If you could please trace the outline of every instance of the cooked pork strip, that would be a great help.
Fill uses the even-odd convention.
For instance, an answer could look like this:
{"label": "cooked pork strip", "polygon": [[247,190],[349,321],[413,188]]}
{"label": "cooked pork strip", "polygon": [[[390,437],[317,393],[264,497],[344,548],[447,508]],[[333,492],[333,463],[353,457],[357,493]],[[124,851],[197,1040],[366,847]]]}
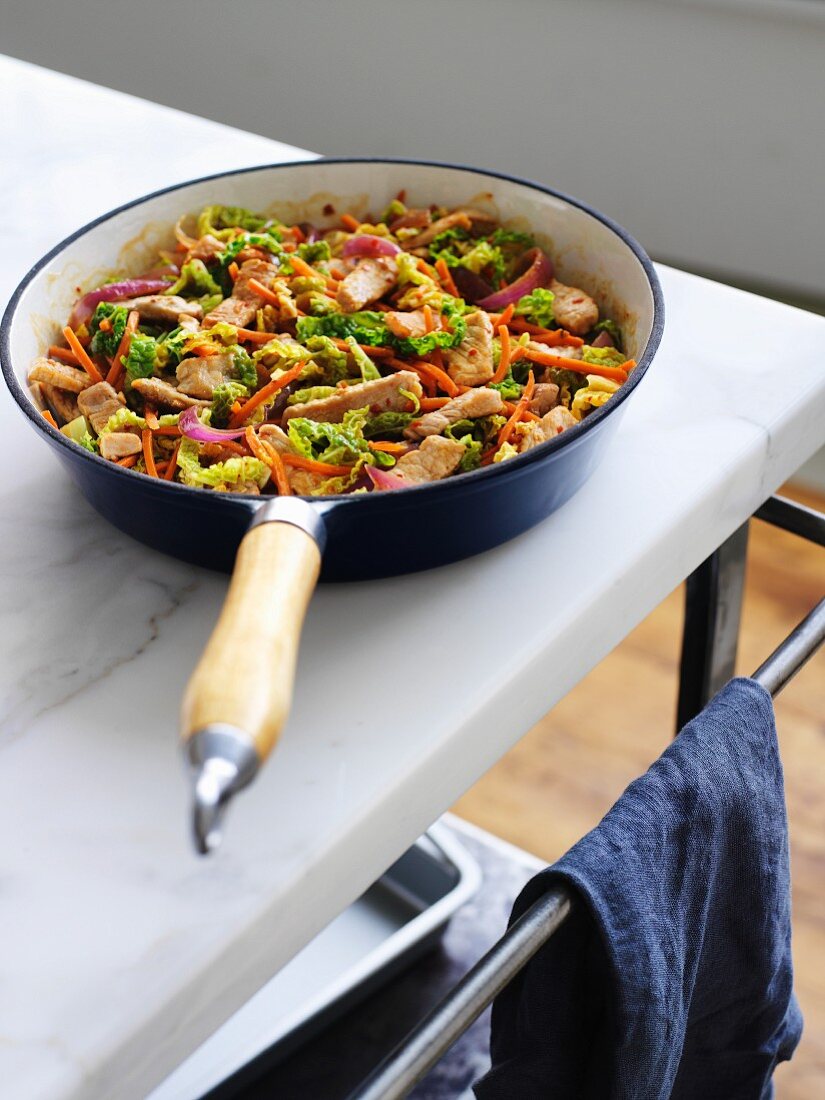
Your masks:
{"label": "cooked pork strip", "polygon": [[200,320],[202,316],[202,309],[199,303],[194,301],[189,301],[177,295],[158,294],[145,296],[123,301],[116,303],[130,310],[137,310],[141,321],[178,326],[180,317],[187,316]]}
{"label": "cooked pork strip", "polygon": [[488,314],[481,309],[464,317],[467,326],[465,336],[457,347],[444,352],[447,362],[447,372],[457,384],[473,386],[488,382],[494,375],[493,358],[493,327]]}
{"label": "cooked pork strip", "polygon": [[208,405],[209,401],[196,399],[176,389],[167,382],[156,378],[136,379],[132,384],[133,388],[153,405],[179,410],[192,406],[203,407]]}
{"label": "cooked pork strip", "polygon": [[100,438],[100,455],[109,460],[115,460],[140,453],[142,444],[140,436],[132,432],[110,432]]}
{"label": "cooked pork strip", "polygon": [[380,298],[395,285],[398,276],[396,260],[392,257],[383,256],[362,259],[351,272],[347,274],[340,284],[336,295],[338,304],[344,312],[355,312]]}
{"label": "cooked pork strip", "polygon": [[37,357],[29,374],[29,382],[38,381],[74,393],[79,393],[92,385],[92,381],[85,371],[46,357]]}
{"label": "cooked pork strip", "polygon": [[554,294],[553,308],[554,318],[558,325],[575,335],[585,335],[599,320],[599,311],[596,302],[580,288],[565,285],[553,278],[549,288]]}
{"label": "cooked pork strip", "polygon": [[490,415],[501,412],[504,406],[500,393],[496,390],[483,388],[470,390],[454,398],[439,409],[429,412],[419,419],[411,422],[403,433],[410,440],[422,439],[428,436],[439,435],[451,424],[459,420]]}
{"label": "cooked pork strip", "polygon": [[125,402],[108,382],[102,381],[91,386],[83,391],[78,397],[78,406],[80,410],[89,420],[97,433],[105,426],[111,416],[121,408],[125,406]]}
{"label": "cooked pork strip", "polygon": [[455,471],[463,456],[465,449],[461,443],[442,436],[428,436],[418,448],[403,455],[392,469],[393,474],[412,484],[416,484],[443,479]]}
{"label": "cooked pork strip", "polygon": [[350,386],[340,387],[335,394],[322,399],[288,407],[283,414],[284,423],[294,417],[306,417],[315,421],[335,423],[341,422],[348,411],[368,407],[373,414],[389,411],[410,411],[410,400],[401,390],[407,391],[420,400],[423,392],[418,375],[410,371],[400,371],[390,376]]}

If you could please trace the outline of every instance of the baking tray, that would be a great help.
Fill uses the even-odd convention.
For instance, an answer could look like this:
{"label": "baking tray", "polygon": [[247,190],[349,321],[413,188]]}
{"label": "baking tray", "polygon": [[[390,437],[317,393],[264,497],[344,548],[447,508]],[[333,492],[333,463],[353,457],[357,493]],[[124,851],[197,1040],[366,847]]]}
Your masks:
{"label": "baking tray", "polygon": [[409,849],[358,900],[336,918],[249,1001],[148,1096],[152,1100],[229,1100],[288,1054],[440,941],[450,917],[476,893],[480,883],[480,869],[447,828],[436,824]]}

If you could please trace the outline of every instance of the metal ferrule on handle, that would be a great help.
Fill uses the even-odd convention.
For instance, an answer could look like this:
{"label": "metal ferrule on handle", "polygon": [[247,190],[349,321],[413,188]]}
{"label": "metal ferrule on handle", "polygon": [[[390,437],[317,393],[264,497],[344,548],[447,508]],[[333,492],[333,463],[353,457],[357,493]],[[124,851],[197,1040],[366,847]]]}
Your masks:
{"label": "metal ferrule on handle", "polygon": [[277,740],[289,712],[299,640],[307,604],[317,581],[326,533],[320,511],[301,498],[279,496],[259,507],[238,551],[235,570],[221,615],[186,691],[182,714],[182,739],[193,782],[192,831],[196,850],[204,855],[220,844],[225,808],[237,792],[250,783]]}

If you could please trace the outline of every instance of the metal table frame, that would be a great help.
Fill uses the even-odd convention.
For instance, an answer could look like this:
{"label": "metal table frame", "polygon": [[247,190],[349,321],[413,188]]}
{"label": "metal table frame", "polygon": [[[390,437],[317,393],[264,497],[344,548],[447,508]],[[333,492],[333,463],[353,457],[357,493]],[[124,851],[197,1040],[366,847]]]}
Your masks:
{"label": "metal table frame", "polygon": [[[564,888],[554,888],[537,901],[466,975],[353,1093],[348,1100],[401,1100],[421,1080],[567,918],[574,901]],[[739,528],[687,578],[677,713],[677,731],[699,712],[734,674],[744,586],[749,521]],[[752,677],[773,695],[779,692],[825,641],[825,596],[755,672]],[[770,498],[753,516],[825,547],[825,515],[780,497]]]}

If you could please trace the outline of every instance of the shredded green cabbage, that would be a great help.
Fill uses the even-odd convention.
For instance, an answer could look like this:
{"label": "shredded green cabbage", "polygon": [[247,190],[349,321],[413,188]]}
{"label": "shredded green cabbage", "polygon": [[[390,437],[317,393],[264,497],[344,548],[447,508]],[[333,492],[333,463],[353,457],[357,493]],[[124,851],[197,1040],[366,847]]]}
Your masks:
{"label": "shredded green cabbage", "polygon": [[226,486],[253,483],[262,488],[270,478],[270,468],[258,459],[250,456],[234,456],[230,459],[207,466],[201,466],[199,459],[200,451],[198,442],[182,436],[177,458],[181,481],[187,485],[220,489]]}
{"label": "shredded green cabbage", "polygon": [[547,329],[556,327],[553,310],[553,305],[555,296],[552,291],[542,288],[538,288],[530,293],[520,298],[515,308],[515,315],[524,317],[531,323]]}

